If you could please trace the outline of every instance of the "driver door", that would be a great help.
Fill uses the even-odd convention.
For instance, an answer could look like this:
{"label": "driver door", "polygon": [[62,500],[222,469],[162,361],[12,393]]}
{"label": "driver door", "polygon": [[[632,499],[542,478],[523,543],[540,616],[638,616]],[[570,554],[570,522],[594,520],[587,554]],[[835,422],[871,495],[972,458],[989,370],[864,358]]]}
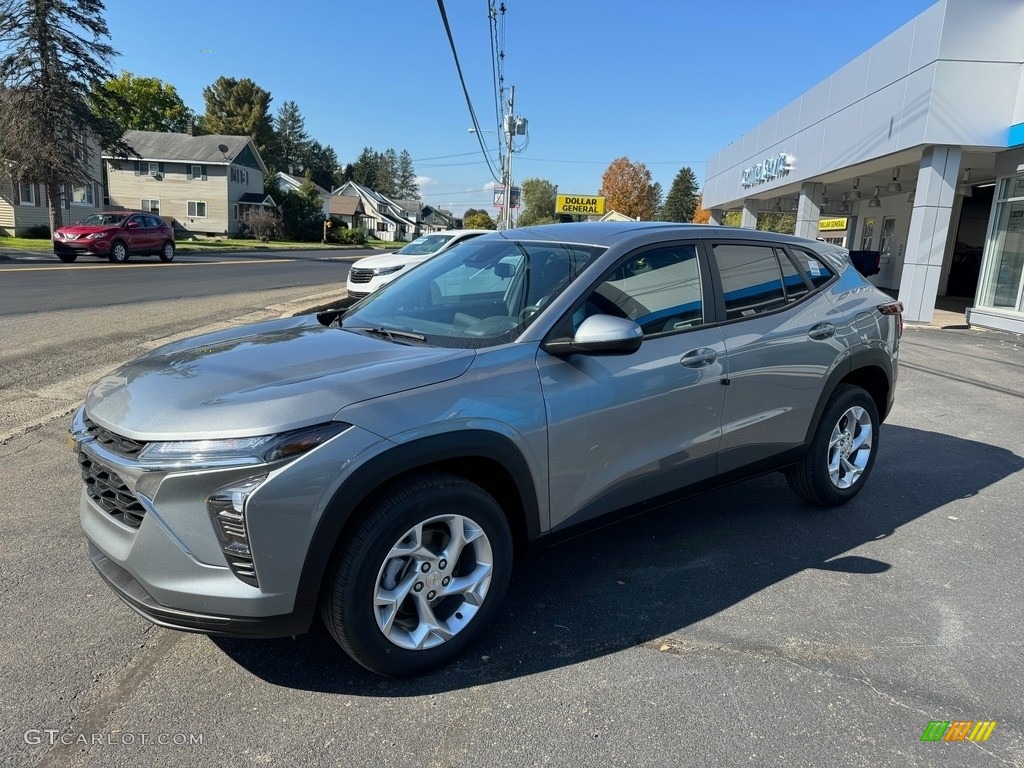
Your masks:
{"label": "driver door", "polygon": [[716,475],[727,371],[724,337],[719,327],[705,327],[714,309],[709,271],[698,241],[677,243],[638,250],[621,260],[554,330],[571,334],[587,315],[599,313],[626,317],[639,323],[645,334],[640,350],[628,355],[577,354],[559,358],[540,349],[537,358],[548,423],[551,526],[554,530]]}

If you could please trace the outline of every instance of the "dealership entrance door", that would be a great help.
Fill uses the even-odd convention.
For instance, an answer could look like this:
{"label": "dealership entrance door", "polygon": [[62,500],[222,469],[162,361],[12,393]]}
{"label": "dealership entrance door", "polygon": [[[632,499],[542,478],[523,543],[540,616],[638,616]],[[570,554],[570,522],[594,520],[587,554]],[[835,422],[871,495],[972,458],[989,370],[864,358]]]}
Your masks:
{"label": "dealership entrance door", "polygon": [[973,299],[976,295],[987,230],[993,203],[994,185],[979,187],[973,187],[971,196],[963,198],[950,265],[943,295],[949,297],[958,297]]}

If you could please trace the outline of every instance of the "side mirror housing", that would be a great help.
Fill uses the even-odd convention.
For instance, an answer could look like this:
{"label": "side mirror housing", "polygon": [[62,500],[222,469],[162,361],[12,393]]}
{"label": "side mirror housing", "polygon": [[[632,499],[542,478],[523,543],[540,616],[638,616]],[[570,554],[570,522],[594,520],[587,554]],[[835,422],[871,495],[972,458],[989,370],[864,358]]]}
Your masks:
{"label": "side mirror housing", "polygon": [[608,355],[623,355],[635,353],[641,346],[643,339],[643,331],[638,324],[628,319],[601,314],[597,314],[586,318],[581,324],[574,337],[570,339],[558,339],[547,342],[544,346],[545,351],[556,356],[568,356],[573,354]]}

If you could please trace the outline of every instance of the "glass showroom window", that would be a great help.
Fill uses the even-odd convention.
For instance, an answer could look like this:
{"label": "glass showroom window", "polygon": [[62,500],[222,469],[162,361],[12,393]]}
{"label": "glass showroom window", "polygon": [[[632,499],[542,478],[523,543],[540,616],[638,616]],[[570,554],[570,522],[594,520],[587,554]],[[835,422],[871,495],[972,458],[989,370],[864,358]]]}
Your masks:
{"label": "glass showroom window", "polygon": [[1022,272],[1024,268],[1024,175],[1000,180],[994,215],[986,245],[978,306],[1015,311],[1024,311],[1024,299],[1022,295]]}

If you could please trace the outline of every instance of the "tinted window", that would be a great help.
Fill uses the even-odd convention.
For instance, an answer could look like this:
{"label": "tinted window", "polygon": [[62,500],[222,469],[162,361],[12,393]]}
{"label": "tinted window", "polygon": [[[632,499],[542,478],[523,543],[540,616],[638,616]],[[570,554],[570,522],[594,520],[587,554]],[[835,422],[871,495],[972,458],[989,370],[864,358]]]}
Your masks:
{"label": "tinted window", "polygon": [[787,305],[779,263],[771,246],[735,244],[715,244],[713,250],[722,281],[727,319],[747,317],[778,309]]}
{"label": "tinted window", "polygon": [[833,277],[833,273],[825,263],[821,257],[811,252],[801,249],[793,249],[794,254],[801,265],[810,278],[815,288],[819,287],[827,282]]}
{"label": "tinted window", "polygon": [[800,272],[797,270],[792,261],[783,249],[775,249],[781,266],[785,288],[787,301],[793,303],[809,293],[810,289],[807,286]]}
{"label": "tinted window", "polygon": [[625,317],[638,323],[646,335],[685,329],[702,324],[702,301],[699,266],[696,248],[694,244],[683,244],[643,252],[628,257],[596,288],[573,318],[576,328],[587,315],[599,313]]}

